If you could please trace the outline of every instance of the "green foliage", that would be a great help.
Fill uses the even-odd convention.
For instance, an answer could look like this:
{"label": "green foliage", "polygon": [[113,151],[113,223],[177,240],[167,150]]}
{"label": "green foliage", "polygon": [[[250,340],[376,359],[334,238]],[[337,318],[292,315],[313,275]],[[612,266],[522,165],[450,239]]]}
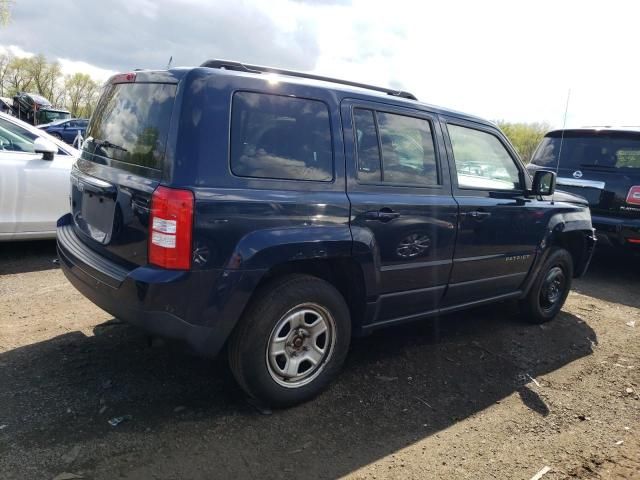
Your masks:
{"label": "green foliage", "polygon": [[640,155],[637,150],[617,150],[617,158],[616,167],[621,168],[640,168]]}
{"label": "green foliage", "polygon": [[11,17],[10,12],[10,8],[13,4],[13,0],[0,0],[0,26],[7,25],[10,21]]}
{"label": "green foliage", "polygon": [[546,123],[514,123],[503,121],[497,121],[496,123],[517,150],[521,158],[525,163],[529,163],[536,148],[542,139],[545,133],[551,129],[550,125]]}

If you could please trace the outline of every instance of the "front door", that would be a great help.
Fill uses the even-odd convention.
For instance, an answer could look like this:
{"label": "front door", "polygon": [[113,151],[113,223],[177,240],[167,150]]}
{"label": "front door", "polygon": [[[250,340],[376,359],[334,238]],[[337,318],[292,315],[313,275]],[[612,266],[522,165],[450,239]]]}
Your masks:
{"label": "front door", "polygon": [[425,112],[366,102],[345,101],[342,106],[348,174],[348,194],[351,204],[351,227],[356,251],[359,245],[369,245],[366,249],[374,252],[373,259],[377,283],[375,295],[378,299],[376,313],[371,322],[388,322],[417,317],[436,310],[444,293],[451,268],[458,208],[452,197],[445,149],[439,125],[435,117]]}
{"label": "front door", "polygon": [[497,129],[451,119],[443,119],[442,127],[448,139],[447,145],[453,171],[454,196],[460,207],[460,214],[452,274],[449,286],[442,307],[450,307],[517,292],[525,279],[534,259],[537,245],[543,235],[544,226],[538,217],[541,213],[535,200],[526,197],[525,171],[506,141]]}
{"label": "front door", "polygon": [[43,160],[41,153],[35,153],[34,144],[37,135],[3,118],[0,118],[0,233],[5,235],[54,232],[57,219],[69,210],[69,172],[74,158],[62,153],[56,154],[53,160]]}

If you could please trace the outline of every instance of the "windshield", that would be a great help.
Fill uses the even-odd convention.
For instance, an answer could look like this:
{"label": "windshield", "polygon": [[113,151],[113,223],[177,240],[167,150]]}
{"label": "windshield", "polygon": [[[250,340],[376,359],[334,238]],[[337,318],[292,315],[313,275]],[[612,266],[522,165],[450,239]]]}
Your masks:
{"label": "windshield", "polygon": [[[83,150],[96,156],[103,157],[129,164],[156,169],[161,169],[166,142],[177,86],[173,84],[145,83],[125,83],[106,86],[89,125]],[[100,161],[97,157],[93,161]]]}
{"label": "windshield", "polygon": [[536,151],[531,163],[535,165],[556,169],[561,141],[562,145],[561,157],[559,161],[559,168],[578,169],[587,167],[614,169],[640,169],[640,135],[626,132],[596,132],[592,134],[581,132],[566,132],[563,141],[560,133],[554,132],[552,136],[545,137]]}
{"label": "windshield", "polygon": [[56,120],[62,120],[70,118],[70,113],[66,112],[49,111],[45,110],[39,110],[39,123],[41,124],[46,123],[50,123]]}

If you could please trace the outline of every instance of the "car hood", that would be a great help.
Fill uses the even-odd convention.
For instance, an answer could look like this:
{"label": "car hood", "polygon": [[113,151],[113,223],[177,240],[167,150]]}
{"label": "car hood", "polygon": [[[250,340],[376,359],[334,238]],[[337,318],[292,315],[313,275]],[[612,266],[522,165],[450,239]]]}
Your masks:
{"label": "car hood", "polygon": [[571,203],[578,204],[587,207],[590,205],[587,199],[581,196],[571,193],[560,190],[556,190],[552,198],[556,201]]}

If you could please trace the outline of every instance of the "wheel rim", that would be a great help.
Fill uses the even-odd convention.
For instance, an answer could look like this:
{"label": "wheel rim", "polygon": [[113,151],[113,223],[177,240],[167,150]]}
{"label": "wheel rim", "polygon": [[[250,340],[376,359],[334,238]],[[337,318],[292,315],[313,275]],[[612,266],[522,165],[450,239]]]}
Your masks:
{"label": "wheel rim", "polygon": [[548,271],[541,288],[540,295],[540,304],[544,311],[547,312],[555,308],[564,296],[566,285],[566,278],[563,270],[560,266],[555,266]]}
{"label": "wheel rim", "polygon": [[427,235],[416,234],[412,234],[402,240],[397,247],[396,252],[398,256],[405,258],[415,257],[423,253],[429,248],[431,241]]}
{"label": "wheel rim", "polygon": [[327,310],[316,304],[302,304],[289,311],[277,322],[270,335],[266,351],[266,362],[269,373],[274,381],[280,385],[289,388],[297,388],[312,382],[322,371],[333,354],[335,339],[335,321]]}

